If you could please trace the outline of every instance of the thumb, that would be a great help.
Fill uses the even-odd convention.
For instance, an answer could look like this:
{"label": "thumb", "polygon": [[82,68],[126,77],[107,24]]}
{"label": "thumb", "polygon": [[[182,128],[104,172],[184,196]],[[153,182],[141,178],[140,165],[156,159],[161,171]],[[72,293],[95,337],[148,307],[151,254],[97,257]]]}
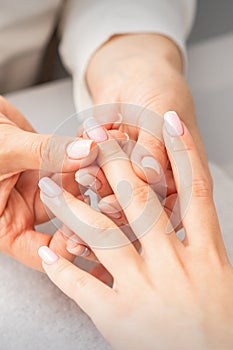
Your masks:
{"label": "thumb", "polygon": [[[7,158],[4,154],[4,148],[1,153],[3,152],[3,161],[4,167],[9,172],[14,172],[31,169],[38,170],[38,169],[53,172],[67,172],[74,171],[81,167],[91,164],[95,159],[97,155],[97,148],[95,142],[91,140],[77,139],[68,136],[46,135],[25,131],[15,128],[18,130],[12,130],[7,139]],[[12,125],[8,127],[14,128]]]}

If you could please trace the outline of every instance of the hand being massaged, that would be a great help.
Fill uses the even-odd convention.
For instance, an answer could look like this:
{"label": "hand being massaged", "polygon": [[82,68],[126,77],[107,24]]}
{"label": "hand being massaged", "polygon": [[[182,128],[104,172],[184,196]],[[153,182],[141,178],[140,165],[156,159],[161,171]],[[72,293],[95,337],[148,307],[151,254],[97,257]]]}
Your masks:
{"label": "hand being massaged", "polygon": [[[164,119],[163,137],[177,189],[182,216],[182,223],[185,230],[185,240],[181,242],[172,228],[168,217],[156,194],[150,186],[136,175],[130,160],[119,144],[106,129],[99,126],[87,135],[99,143],[97,160],[117,199],[131,228],[141,247],[139,252],[115,223],[106,215],[95,210],[60,187],[49,178],[42,178],[39,184],[41,191],[41,199],[51,212],[56,216],[88,245],[100,262],[112,277],[113,281],[111,286],[104,283],[88,272],[84,271],[45,246],[39,248],[39,254],[43,261],[42,265],[51,280],[86,312],[109,343],[116,349],[210,349],[231,349],[233,341],[233,301],[232,297],[233,279],[233,270],[228,260],[221,234],[212,196],[212,189],[193,140],[188,130],[175,113],[167,112]],[[188,175],[180,178],[180,174]],[[127,190],[130,183],[130,192]]]}

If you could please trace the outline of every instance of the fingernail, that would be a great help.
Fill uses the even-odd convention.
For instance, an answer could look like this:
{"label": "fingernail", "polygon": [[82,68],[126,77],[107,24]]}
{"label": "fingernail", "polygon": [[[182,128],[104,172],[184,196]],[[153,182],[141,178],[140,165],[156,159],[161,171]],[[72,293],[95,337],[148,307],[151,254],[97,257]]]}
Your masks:
{"label": "fingernail", "polygon": [[115,120],[112,126],[112,128],[120,128],[118,127],[122,124],[123,118],[123,117],[121,113],[119,113],[117,114],[118,118],[116,121]]}
{"label": "fingernail", "polygon": [[43,177],[39,182],[39,187],[44,194],[51,198],[59,196],[62,192],[62,188],[55,183],[54,181],[47,177]]}
{"label": "fingernail", "polygon": [[77,256],[85,257],[90,255],[90,249],[84,245],[78,243],[71,240],[68,240],[67,243],[67,251],[68,251],[72,254],[76,255]]}
{"label": "fingernail", "polygon": [[59,258],[50,248],[46,246],[39,247],[38,254],[40,257],[45,263],[50,265],[57,261]]}
{"label": "fingernail", "polygon": [[89,188],[93,190],[98,191],[102,186],[102,184],[99,179],[97,179],[94,175],[86,173],[86,174],[81,175],[77,174],[75,177],[75,178],[77,182],[85,187]]}
{"label": "fingernail", "polygon": [[68,145],[66,150],[67,152],[68,157],[74,159],[81,159],[87,156],[90,152],[91,146],[93,142],[94,141],[86,139],[84,140],[80,139],[78,140],[73,142]]}
{"label": "fingernail", "polygon": [[121,212],[117,210],[114,206],[110,205],[110,204],[103,201],[100,201],[98,205],[101,211],[102,211],[112,218],[116,219],[120,219],[122,216]]}
{"label": "fingernail", "polygon": [[164,114],[164,118],[165,126],[167,131],[170,136],[175,137],[183,135],[183,127],[181,122],[180,119],[175,111],[169,111]]}
{"label": "fingernail", "polygon": [[141,162],[141,166],[144,168],[149,168],[154,170],[158,173],[156,174],[160,174],[160,165],[156,159],[150,156],[146,156],[142,158]]}
{"label": "fingernail", "polygon": [[104,128],[93,118],[89,118],[84,121],[84,128],[89,138],[97,142],[102,142],[107,140],[108,138],[108,136]]}

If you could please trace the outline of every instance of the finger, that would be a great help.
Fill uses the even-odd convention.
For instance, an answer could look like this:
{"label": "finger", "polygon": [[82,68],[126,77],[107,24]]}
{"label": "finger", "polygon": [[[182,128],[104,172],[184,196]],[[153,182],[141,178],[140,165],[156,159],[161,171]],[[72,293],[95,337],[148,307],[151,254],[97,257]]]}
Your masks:
{"label": "finger", "polygon": [[77,303],[94,321],[99,317],[104,317],[106,311],[111,304],[115,302],[115,294],[113,290],[103,283],[99,281],[89,273],[84,271],[63,258],[58,257],[55,253],[46,246],[42,246],[38,252],[39,256],[43,259],[43,268],[49,277],[64,293],[77,302]]}
{"label": "finger", "polygon": [[[116,275],[120,278],[122,277],[121,270],[124,265],[124,271],[128,269],[133,273],[136,273],[137,268],[140,258],[136,251],[122,231],[108,218],[104,215],[98,212],[85,203],[75,198],[70,194],[62,189],[49,178],[44,178],[39,181],[39,186],[41,190],[41,198],[44,203],[53,213],[57,217],[76,234],[91,248],[99,260],[108,270],[111,274]],[[117,262],[121,259],[121,267]]]}
{"label": "finger", "polygon": [[2,96],[0,96],[0,113],[6,117],[14,123],[21,129],[26,131],[33,132],[35,131],[29,122],[18,109],[17,109],[6,99]]}
{"label": "finger", "polygon": [[180,230],[183,226],[182,227],[182,222],[181,218],[179,205],[176,205],[177,201],[178,201],[178,197],[177,193],[173,194],[172,194],[165,198],[162,203],[169,219],[170,219],[172,225],[175,229],[176,232]]}
{"label": "finger", "polygon": [[127,224],[127,220],[117,199],[115,195],[113,194],[111,195],[109,195],[101,199],[98,204],[99,207],[102,212],[107,215],[119,225],[117,226],[120,226],[126,224]]}
{"label": "finger", "polygon": [[139,177],[151,184],[157,183],[163,179],[165,170],[166,170],[168,161],[163,140],[162,135],[163,118],[159,115],[152,111],[144,109],[146,110],[141,114],[139,121],[139,133],[138,137],[137,142],[131,155],[131,159],[133,163],[134,170]]}
{"label": "finger", "polygon": [[[97,160],[104,172],[121,206],[124,211],[128,221],[132,228],[136,236],[140,241],[144,249],[150,250],[152,255],[154,253],[154,245],[160,241],[160,247],[162,240],[166,247],[170,246],[171,250],[173,247],[171,240],[173,238],[169,238],[164,235],[164,229],[167,225],[168,219],[156,195],[149,185],[136,176],[132,168],[131,163],[116,141],[110,137],[104,129],[100,130],[102,126],[95,124],[91,130],[92,132],[87,131],[88,135],[96,140],[99,139],[99,133],[101,134],[106,133],[105,140],[108,136],[109,138],[107,142],[99,142],[99,151]],[[91,123],[91,120],[89,120],[89,127]]]}
{"label": "finger", "polygon": [[73,262],[74,256],[66,250],[66,240],[59,230],[53,236],[30,229],[28,229],[21,233],[16,235],[12,234],[4,235],[0,237],[0,251],[12,257],[23,264],[38,270],[43,271],[42,265],[37,253],[38,250],[41,245],[51,246],[54,250],[62,256]]}
{"label": "finger", "polygon": [[95,159],[97,155],[97,148],[94,143],[89,140],[77,139],[75,140],[71,137],[44,135],[23,131],[12,125],[8,125],[4,127],[5,146],[0,153],[0,157],[5,168],[8,172],[19,171],[30,169],[38,169],[51,172],[68,172],[76,170],[81,167],[91,164]]}
{"label": "finger", "polygon": [[92,268],[89,272],[89,273],[102,282],[108,285],[108,286],[112,286],[113,284],[113,279],[111,275],[109,273],[104,267],[103,265],[99,264],[98,264]]}
{"label": "finger", "polygon": [[94,254],[81,238],[68,228],[67,226],[63,225],[60,230],[62,233],[67,239],[66,243],[66,247],[67,251],[76,256],[82,257],[88,260],[98,262],[98,260]]}
{"label": "finger", "polygon": [[154,184],[151,184],[151,186],[156,193],[158,195],[162,197],[163,198],[165,198],[171,195],[176,193],[176,188],[173,176],[172,170],[168,169],[165,172],[164,177],[158,182]]}
{"label": "finger", "polygon": [[79,136],[83,135],[85,129],[84,125],[87,119],[91,118],[95,118],[98,123],[105,126],[106,129],[118,128],[120,125],[122,121],[122,116],[120,112],[120,104],[116,103],[111,103],[113,104],[104,104],[98,105],[80,112],[79,112],[78,116],[79,120],[84,122],[78,127],[77,131],[77,135]]}
{"label": "finger", "polygon": [[[56,173],[50,177],[63,188],[67,191],[74,195],[76,197],[85,192],[85,189],[81,186],[78,185],[74,178],[74,172],[70,172],[72,173]],[[35,223],[38,224],[42,223],[48,220],[48,219],[52,219],[54,216],[50,211],[46,209],[43,203],[40,198],[40,192],[38,186],[38,182],[39,180],[38,175],[35,184],[35,186],[37,189],[36,193],[34,197],[35,198],[34,203]],[[26,172],[24,172],[22,176],[24,179],[23,184],[24,182],[24,190],[25,188],[25,176]]]}
{"label": "finger", "polygon": [[11,192],[15,185],[19,177],[20,176],[16,174],[8,178],[1,181],[0,182],[0,191],[1,195],[0,208],[0,217],[1,217],[5,209],[8,202],[9,197]]}
{"label": "finger", "polygon": [[222,241],[217,217],[212,195],[211,183],[209,182],[193,140],[189,132],[185,126],[180,120],[178,116],[175,112],[167,112],[164,117],[164,126],[163,133],[165,142],[173,172],[176,185],[179,197],[179,203],[181,216],[184,227],[186,231],[186,236],[189,244],[194,245],[204,245],[220,243]]}
{"label": "finger", "polygon": [[104,197],[112,193],[112,190],[103,172],[97,164],[95,165],[91,165],[82,169],[78,170],[75,175],[75,180],[81,185],[88,189],[90,189],[96,193],[101,197]]}
{"label": "finger", "polygon": [[129,224],[123,210],[122,209],[119,202],[114,194],[107,196],[99,201],[98,205],[101,211],[106,215],[111,218],[128,238],[131,241],[138,252],[141,251],[141,245]]}
{"label": "finger", "polygon": [[[91,165],[83,168],[77,171],[75,175],[75,178],[78,183],[86,188],[90,189],[96,193],[102,198],[112,194],[112,190],[103,172],[96,163]],[[124,146],[124,143],[128,140],[128,136],[124,134],[117,130],[112,130],[110,131],[109,131],[112,137],[117,140],[117,142],[122,146],[120,147]],[[70,192],[69,189],[68,192]]]}

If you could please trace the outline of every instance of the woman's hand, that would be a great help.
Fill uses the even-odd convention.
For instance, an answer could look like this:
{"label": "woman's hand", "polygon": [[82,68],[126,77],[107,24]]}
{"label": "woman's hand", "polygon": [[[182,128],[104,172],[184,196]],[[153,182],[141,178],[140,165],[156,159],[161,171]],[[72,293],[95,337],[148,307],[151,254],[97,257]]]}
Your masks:
{"label": "woman's hand", "polygon": [[[42,200],[51,211],[62,220],[91,247],[100,261],[113,277],[113,287],[111,288],[88,273],[78,268],[46,247],[40,248],[39,253],[43,260],[43,267],[52,281],[77,303],[91,318],[101,332],[114,348],[129,349],[231,349],[233,341],[233,301],[232,297],[233,279],[233,270],[229,263],[223,242],[213,201],[210,183],[193,140],[186,127],[174,113],[167,112],[163,135],[179,197],[181,211],[184,215],[182,220],[186,235],[184,242],[179,241],[174,231],[169,229],[170,225],[168,218],[156,195],[147,184],[135,175],[129,159],[116,142],[109,137],[109,140],[99,144],[98,160],[135,234],[142,246],[140,255],[119,228],[106,216],[97,212],[65,191],[61,190],[51,179],[42,179],[40,183]],[[188,156],[189,162],[184,161]]]}
{"label": "woman's hand", "polygon": [[37,251],[41,244],[48,245],[67,258],[72,259],[73,257],[66,249],[66,239],[60,231],[53,236],[35,231],[34,226],[49,219],[48,215],[44,208],[39,196],[38,181],[40,176],[39,172],[52,175],[56,177],[55,173],[65,173],[62,177],[63,186],[69,190],[74,194],[79,194],[79,188],[73,179],[74,173],[81,165],[85,166],[93,162],[97,154],[97,149],[94,142],[90,140],[76,140],[76,143],[72,143],[75,139],[68,137],[57,137],[50,135],[43,135],[37,134],[29,123],[20,112],[16,109],[4,98],[0,96],[0,195],[1,199],[0,206],[0,251],[13,257],[27,265],[34,268],[41,269],[41,262],[37,255]]}
{"label": "woman's hand", "polygon": [[[167,211],[173,211],[173,205],[177,198],[172,173],[165,150],[162,137],[162,117],[158,119],[158,114],[162,116],[167,110],[174,110],[178,112],[181,118],[185,122],[193,137],[210,184],[213,184],[209,171],[206,156],[196,122],[192,96],[182,74],[182,59],[178,48],[173,41],[164,36],[156,34],[133,34],[114,36],[94,53],[87,68],[86,80],[94,101],[98,104],[113,103],[112,105],[94,107],[94,115],[102,124],[107,123],[106,128],[117,127],[128,134],[134,145],[130,150],[130,157],[137,175],[154,186],[156,193],[160,195],[160,199],[166,202]],[[88,185],[88,180],[98,172],[95,166],[80,171],[76,177],[81,185]],[[106,214],[110,211],[109,207],[119,207],[110,191],[109,196],[106,200],[110,205],[101,208]],[[143,108],[151,111],[150,120],[141,116]],[[106,183],[100,170],[100,175],[102,183]],[[135,162],[141,166],[135,166]]]}

